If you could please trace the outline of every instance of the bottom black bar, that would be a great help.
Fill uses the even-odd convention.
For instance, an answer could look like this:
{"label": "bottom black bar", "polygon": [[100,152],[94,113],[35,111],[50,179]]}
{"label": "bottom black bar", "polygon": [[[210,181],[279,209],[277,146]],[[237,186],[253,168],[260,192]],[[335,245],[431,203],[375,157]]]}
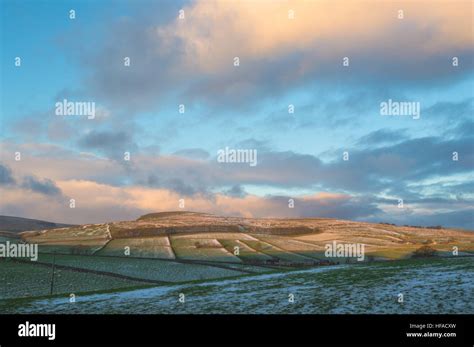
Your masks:
{"label": "bottom black bar", "polygon": [[[461,345],[472,346],[474,342],[474,315],[0,315],[0,343],[1,347],[11,345],[52,344],[128,344],[133,345],[154,343],[165,344],[260,344],[336,344],[354,345],[361,344],[394,345],[445,345],[454,346]],[[53,326],[43,324],[54,324],[54,337]]]}

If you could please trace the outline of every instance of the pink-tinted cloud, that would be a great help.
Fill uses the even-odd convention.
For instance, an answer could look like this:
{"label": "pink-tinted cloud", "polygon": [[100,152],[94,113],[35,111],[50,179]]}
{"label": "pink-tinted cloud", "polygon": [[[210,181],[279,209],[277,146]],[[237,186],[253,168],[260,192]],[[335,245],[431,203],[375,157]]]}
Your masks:
{"label": "pink-tinted cloud", "polygon": [[[181,63],[192,71],[198,70],[212,75],[220,71],[233,69],[233,57],[240,57],[244,66],[250,60],[263,60],[271,62],[280,56],[295,52],[320,51],[324,48],[326,58],[341,59],[345,52],[351,52],[359,50],[384,50],[378,53],[383,54],[400,52],[402,45],[405,59],[447,52],[453,53],[460,49],[473,46],[471,19],[472,3],[468,1],[385,1],[375,2],[326,0],[310,1],[299,0],[281,1],[214,1],[204,0],[195,2],[184,8],[185,19],[178,18],[168,26],[160,26],[155,29],[157,40],[163,48],[173,48],[177,41],[183,45]],[[306,69],[314,70],[319,61],[307,60],[308,67],[300,66],[300,72],[304,73]],[[425,34],[414,37],[409,36],[409,31],[416,31]],[[403,31],[407,34],[402,42],[399,37]]]}

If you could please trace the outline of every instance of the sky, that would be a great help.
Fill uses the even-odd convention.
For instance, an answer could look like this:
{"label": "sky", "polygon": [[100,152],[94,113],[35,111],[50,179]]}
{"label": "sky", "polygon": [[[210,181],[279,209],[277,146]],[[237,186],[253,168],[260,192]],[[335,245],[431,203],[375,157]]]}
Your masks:
{"label": "sky", "polygon": [[[471,1],[274,0],[166,1],[100,1],[6,0],[1,2],[0,214],[79,224],[135,219],[145,213],[180,209],[243,217],[318,217],[425,226],[440,225],[474,230],[474,162],[473,119],[474,109],[473,6]],[[256,151],[258,164],[221,162],[217,153],[226,148]],[[83,114],[57,114],[57,102],[94,103],[94,118]],[[419,115],[412,110],[382,114],[382,103],[418,105]]]}

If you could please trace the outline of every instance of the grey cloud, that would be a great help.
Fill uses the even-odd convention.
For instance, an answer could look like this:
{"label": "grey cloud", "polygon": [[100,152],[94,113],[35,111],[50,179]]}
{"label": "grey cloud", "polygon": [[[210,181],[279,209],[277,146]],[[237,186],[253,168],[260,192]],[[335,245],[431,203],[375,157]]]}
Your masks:
{"label": "grey cloud", "polygon": [[131,152],[137,148],[130,133],[123,131],[100,131],[94,130],[80,138],[78,141],[78,145],[83,148],[91,150],[96,150],[109,156],[115,159],[123,159],[124,152]]}
{"label": "grey cloud", "polygon": [[206,195],[210,196],[209,187],[200,183],[199,180],[188,180],[185,174],[180,176],[165,174],[160,175],[155,173],[162,170],[155,169],[154,172],[148,175],[143,179],[138,179],[135,183],[146,186],[156,188],[162,188],[166,189],[171,190],[183,196],[192,196],[197,194]]}
{"label": "grey cloud", "polygon": [[[360,198],[348,196],[343,196],[332,199],[300,199],[288,196],[266,196],[267,203],[253,211],[256,216],[263,217],[273,216],[294,218],[301,217],[313,217],[347,219],[356,220],[363,220],[384,213],[377,206],[375,202],[365,198]],[[294,208],[288,208],[288,202],[290,198],[294,198]]]}
{"label": "grey cloud", "polygon": [[197,193],[197,189],[190,185],[186,183],[185,182],[184,180],[176,178],[171,178],[173,179],[168,179],[165,184],[165,186],[174,191],[182,195],[187,196],[191,196]]}
{"label": "grey cloud", "polygon": [[470,119],[474,111],[474,98],[472,97],[458,102],[442,101],[436,103],[425,110],[426,114],[430,117],[444,117],[449,116],[451,121],[455,121],[466,119]]}
{"label": "grey cloud", "polygon": [[[382,146],[365,148],[357,147],[349,151],[349,161],[342,160],[342,148],[336,160],[325,162],[313,155],[296,153],[291,151],[277,152],[263,149],[258,151],[258,164],[254,168],[245,163],[233,164],[218,163],[215,157],[207,161],[173,158],[171,167],[168,159],[161,157],[156,161],[137,163],[134,169],[134,177],[146,183],[150,172],[160,172],[159,180],[152,180],[154,185],[158,182],[162,186],[173,187],[172,179],[182,183],[175,187],[186,186],[192,187],[198,192],[208,191],[217,188],[248,184],[290,188],[302,188],[325,189],[348,192],[371,193],[380,193],[386,191],[391,191],[396,194],[412,194],[406,184],[412,184],[428,178],[470,172],[474,166],[473,141],[467,137],[455,139],[445,139],[438,137],[425,137]],[[459,161],[452,161],[452,151],[458,151]],[[259,145],[258,142],[249,141],[247,146]],[[190,188],[180,189],[180,192],[192,192]]]}
{"label": "grey cloud", "polygon": [[61,190],[60,190],[52,180],[46,179],[40,180],[33,176],[26,176],[23,180],[22,185],[21,183],[22,188],[28,189],[45,195],[53,196],[62,194]]}
{"label": "grey cloud", "polygon": [[233,197],[237,197],[242,198],[246,196],[247,196],[247,194],[244,189],[241,185],[234,185],[229,189],[225,191],[224,192],[225,195]]}
{"label": "grey cloud", "polygon": [[357,145],[377,145],[389,143],[393,143],[400,142],[407,139],[407,135],[404,132],[404,130],[399,130],[379,129],[368,134],[362,137],[357,141]]}
{"label": "grey cloud", "polygon": [[330,218],[334,218],[356,220],[363,220],[377,214],[383,212],[377,207],[376,203],[367,199],[353,198],[337,201],[326,200],[319,202],[295,202],[301,211],[301,217],[306,217],[317,216]]}
{"label": "grey cloud", "polygon": [[387,214],[369,218],[366,221],[373,222],[387,222],[399,225],[427,226],[440,226],[454,228],[460,228],[474,231],[474,208],[468,208],[463,210],[438,213],[425,213],[411,214],[404,216],[394,216]]}
{"label": "grey cloud", "polygon": [[[411,139],[392,145],[371,149],[350,151],[350,159],[345,162],[341,160],[325,166],[326,182],[333,186],[337,186],[360,191],[379,190],[385,187],[389,188],[392,182],[399,181],[406,183],[431,177],[470,172],[474,166],[474,154],[472,153],[473,139],[468,137],[444,140],[440,137],[424,137],[426,138]],[[459,161],[452,161],[452,155],[455,151],[459,153]]]}
{"label": "grey cloud", "polygon": [[10,168],[2,164],[0,164],[0,185],[14,185],[16,182],[12,174],[12,172]]}
{"label": "grey cloud", "polygon": [[[462,136],[466,137],[471,136],[474,134],[474,121],[471,119],[467,119],[462,121],[459,121],[455,128],[448,131],[448,134],[456,136]],[[471,115],[474,114],[474,109],[471,114]]]}
{"label": "grey cloud", "polygon": [[129,141],[129,135],[123,132],[116,133],[108,132],[99,132],[93,131],[82,138],[79,142],[80,145],[86,148],[103,149],[108,149],[113,148]]}
{"label": "grey cloud", "polygon": [[18,187],[26,189],[46,195],[52,196],[61,195],[62,193],[60,189],[52,180],[48,179],[39,179],[33,176],[24,176],[19,184],[13,176],[10,168],[0,163],[0,185],[7,186]]}

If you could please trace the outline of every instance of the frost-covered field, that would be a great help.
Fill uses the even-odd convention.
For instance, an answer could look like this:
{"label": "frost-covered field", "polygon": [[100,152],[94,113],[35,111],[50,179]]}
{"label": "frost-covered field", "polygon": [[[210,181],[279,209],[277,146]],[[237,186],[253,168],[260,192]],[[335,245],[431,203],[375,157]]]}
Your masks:
{"label": "frost-covered field", "polygon": [[[201,280],[223,277],[240,276],[241,272],[231,269],[219,268],[211,266],[191,264],[185,264],[154,259],[128,259],[120,257],[105,257],[64,255],[56,258],[56,264],[70,266],[78,268],[96,271],[103,271],[121,275],[134,277],[143,279],[167,282],[177,282]],[[51,263],[53,258],[52,255],[42,254],[39,259],[44,262]]]}
{"label": "frost-covered field", "polygon": [[103,248],[94,254],[102,255],[124,256],[126,248],[128,247],[129,253],[130,256],[139,257],[145,257],[167,259],[174,259],[175,256],[170,244],[168,237],[164,236],[157,237],[137,238],[116,239],[112,240]]}
{"label": "frost-covered field", "polygon": [[[0,261],[0,303],[4,299],[8,299],[37,296],[46,296],[50,294],[51,268],[37,265],[27,262],[20,263],[12,261]],[[143,282],[136,281],[91,273],[72,271],[64,269],[55,269],[54,294],[61,294],[68,295],[72,293],[76,293],[90,291],[111,290],[121,288],[126,288],[144,286]]]}
{"label": "frost-covered field", "polygon": [[[169,285],[151,288],[105,294],[97,294],[78,297],[75,304],[68,303],[67,297],[43,300],[19,301],[0,301],[0,312],[13,313],[148,313],[265,313],[326,313],[330,314],[349,313],[474,313],[474,258],[440,259],[430,259],[406,260],[372,264],[331,266],[290,272],[256,275],[256,276],[189,284]],[[180,293],[185,293],[185,303],[179,303],[178,298]],[[294,303],[289,302],[289,294],[294,294]],[[399,294],[403,294],[403,303],[398,302]]]}

